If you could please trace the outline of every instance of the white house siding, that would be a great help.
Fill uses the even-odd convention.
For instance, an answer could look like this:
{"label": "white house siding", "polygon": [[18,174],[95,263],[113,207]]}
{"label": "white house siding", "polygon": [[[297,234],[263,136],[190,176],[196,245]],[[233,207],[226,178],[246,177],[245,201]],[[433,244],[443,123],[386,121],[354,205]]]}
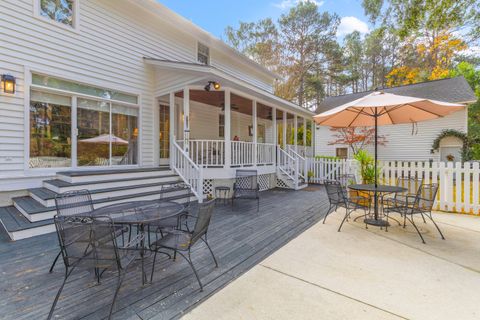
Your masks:
{"label": "white house siding", "polygon": [[[0,95],[0,191],[18,186],[10,180],[6,183],[6,178],[31,176],[31,172],[25,173],[24,166],[28,145],[24,143],[29,121],[25,119],[25,109],[28,105],[25,81],[26,70],[30,70],[92,85],[140,95],[139,103],[141,108],[141,164],[147,166],[155,163],[154,142],[156,138],[153,121],[157,121],[155,117],[154,109],[158,105],[155,101],[155,92],[160,87],[155,84],[155,76],[153,68],[144,64],[143,57],[150,57],[173,60],[194,62],[196,58],[196,40],[193,35],[186,34],[165,23],[158,17],[126,1],[120,0],[80,0],[79,27],[75,30],[63,27],[39,17],[35,17],[33,6],[35,0],[0,0],[0,74],[9,73],[17,78],[17,91],[14,96]],[[255,73],[247,76],[241,66],[228,66],[230,61],[212,51],[212,64],[229,71],[239,78],[260,85],[267,90],[266,79]],[[39,184],[42,179],[28,179]],[[171,80],[167,76],[163,81]]]}
{"label": "white house siding", "polygon": [[[223,140],[224,138],[219,136],[219,114],[221,113],[221,109],[217,107],[192,101],[190,103],[190,139],[193,140],[197,139],[200,140]],[[252,123],[252,117],[248,115],[232,111],[231,134],[232,139],[236,134],[240,139],[242,141],[247,141],[251,142],[253,138],[248,135],[248,128]],[[264,119],[258,119],[258,125],[263,124],[265,127],[265,133],[266,143],[273,143],[273,131],[272,122]],[[183,99],[177,98],[176,101],[177,108],[181,108],[183,104]],[[180,132],[183,125],[179,119],[177,119],[177,128],[180,128]],[[180,133],[178,137],[182,137]]]}
{"label": "white house siding", "polygon": [[[467,124],[466,111],[459,111],[443,118],[417,123],[417,128],[412,136],[412,124],[406,124],[383,126],[379,127],[379,135],[384,135],[388,141],[385,146],[379,146],[378,151],[378,156],[380,160],[400,160],[423,161],[431,160],[438,161],[440,157],[439,151],[431,155],[431,150],[433,142],[443,129],[453,129],[466,132],[467,128]],[[316,147],[315,151],[316,155],[335,156],[335,151],[337,147],[346,147],[339,145],[328,145],[328,143],[334,140],[332,133],[328,127],[317,126],[316,133]],[[373,152],[373,146],[369,146],[368,150]]]}

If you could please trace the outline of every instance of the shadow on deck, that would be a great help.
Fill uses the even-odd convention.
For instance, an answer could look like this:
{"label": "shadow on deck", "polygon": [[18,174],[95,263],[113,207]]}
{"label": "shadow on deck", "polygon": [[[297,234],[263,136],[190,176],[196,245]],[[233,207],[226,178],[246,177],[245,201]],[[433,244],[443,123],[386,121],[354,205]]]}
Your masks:
{"label": "shadow on deck", "polygon": [[[153,284],[141,287],[141,278],[140,263],[136,263],[125,279],[115,307],[114,319],[177,319],[223,287],[241,275],[320,220],[328,208],[326,195],[320,186],[311,186],[301,191],[278,189],[262,192],[259,213],[256,212],[256,203],[252,201],[238,201],[233,211],[230,206],[217,205],[209,232],[209,241],[219,261],[219,268],[215,268],[206,246],[200,245],[191,254],[204,286],[204,291],[200,292],[197,282],[188,264],[180,258],[175,262],[161,256],[157,261]],[[0,271],[1,277],[0,306],[2,319],[45,319],[57,290],[63,279],[64,269],[62,263],[58,263],[53,274],[48,273],[49,267],[59,249],[55,233],[15,242],[8,242],[6,236],[0,233]],[[117,278],[106,273],[101,285],[96,285],[93,274],[85,272],[76,274],[66,286],[55,312],[56,319],[100,319],[107,316]],[[147,272],[151,271],[151,257],[146,260]]]}

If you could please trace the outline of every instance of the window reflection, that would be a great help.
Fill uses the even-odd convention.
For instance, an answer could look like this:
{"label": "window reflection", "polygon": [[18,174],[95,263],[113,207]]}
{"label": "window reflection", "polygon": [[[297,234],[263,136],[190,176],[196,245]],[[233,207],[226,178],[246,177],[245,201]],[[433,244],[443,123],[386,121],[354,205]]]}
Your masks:
{"label": "window reflection", "polygon": [[71,101],[69,97],[43,93],[32,91],[30,106],[30,151],[29,168],[44,168],[67,167],[71,167]]}

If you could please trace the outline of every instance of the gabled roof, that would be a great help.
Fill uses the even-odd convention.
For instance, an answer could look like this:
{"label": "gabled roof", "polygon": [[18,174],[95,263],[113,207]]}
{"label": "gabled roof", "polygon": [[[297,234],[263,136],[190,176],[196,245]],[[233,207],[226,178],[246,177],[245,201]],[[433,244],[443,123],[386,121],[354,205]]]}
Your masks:
{"label": "gabled roof", "polygon": [[148,11],[155,14],[165,22],[169,23],[172,27],[185,32],[193,34],[200,41],[211,47],[216,49],[228,55],[235,57],[240,62],[248,66],[255,68],[265,75],[274,80],[280,79],[280,76],[254,61],[238,51],[231,47],[221,40],[205,30],[167,7],[156,0],[128,0],[132,3],[142,7]]}
{"label": "gabled roof", "polygon": [[[221,80],[222,85],[223,87],[226,82],[227,86],[232,84],[241,87],[251,93],[253,93],[267,100],[280,105],[281,106],[288,109],[303,113],[307,116],[311,116],[315,115],[312,111],[305,109],[294,103],[277,96],[254,85],[227,73],[213,66],[187,62],[182,62],[145,57],[144,58],[145,63],[162,68],[179,71],[180,72],[184,71],[196,73],[208,76],[213,76],[217,80]],[[206,81],[202,80],[202,84]]]}
{"label": "gabled roof", "polygon": [[[473,90],[463,76],[458,77],[443,79],[413,84],[375,90],[394,94],[428,99],[454,103],[474,103],[477,99]],[[349,102],[356,100],[373,92],[372,90],[363,92],[325,98],[319,106],[316,111],[317,114],[324,112]]]}

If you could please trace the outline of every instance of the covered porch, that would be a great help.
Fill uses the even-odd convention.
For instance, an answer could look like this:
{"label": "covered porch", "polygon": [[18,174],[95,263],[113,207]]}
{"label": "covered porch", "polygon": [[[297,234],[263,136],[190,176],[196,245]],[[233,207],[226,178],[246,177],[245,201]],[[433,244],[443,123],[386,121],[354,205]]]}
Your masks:
{"label": "covered porch", "polygon": [[[159,139],[160,163],[168,163],[177,146],[196,164],[203,169],[205,177],[220,178],[231,178],[236,168],[249,167],[257,168],[261,172],[275,172],[279,148],[285,152],[297,153],[303,157],[313,155],[313,126],[312,113],[278,97],[267,91],[261,90],[238,79],[232,79],[222,72],[211,66],[188,65],[169,61],[156,60],[148,62],[155,65],[157,74],[176,74],[183,83],[173,88],[158,91],[159,115]],[[162,87],[163,81],[158,81],[157,85]]]}

